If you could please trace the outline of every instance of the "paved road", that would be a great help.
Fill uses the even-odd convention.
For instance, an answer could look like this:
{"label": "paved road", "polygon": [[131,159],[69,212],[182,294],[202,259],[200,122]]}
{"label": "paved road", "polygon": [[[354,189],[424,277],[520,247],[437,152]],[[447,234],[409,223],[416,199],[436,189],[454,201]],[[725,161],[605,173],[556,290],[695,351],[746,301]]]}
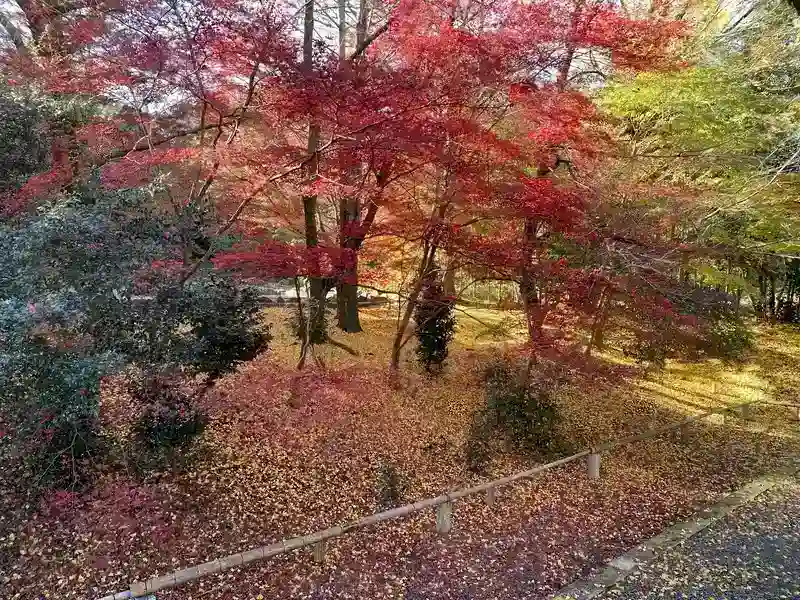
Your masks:
{"label": "paved road", "polygon": [[774,600],[785,599],[800,600],[800,481],[796,478],[790,482],[783,483],[766,492],[750,503],[735,510],[726,517],[690,538],[681,546],[661,552],[653,562],[629,577],[626,581],[611,588],[602,596],[602,600]]}

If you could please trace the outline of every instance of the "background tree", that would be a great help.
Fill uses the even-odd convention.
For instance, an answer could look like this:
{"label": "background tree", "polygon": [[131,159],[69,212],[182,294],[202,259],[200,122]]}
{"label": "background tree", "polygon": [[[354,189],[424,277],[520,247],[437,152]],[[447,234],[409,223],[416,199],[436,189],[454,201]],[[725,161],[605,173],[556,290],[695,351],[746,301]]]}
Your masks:
{"label": "background tree", "polygon": [[[657,184],[683,190],[688,202],[673,203],[672,238],[694,248],[680,265],[681,277],[735,294],[738,303],[743,296],[766,318],[779,318],[783,306],[795,305],[794,288],[788,281],[797,247],[797,217],[793,201],[797,194],[797,105],[792,83],[797,74],[798,31],[783,3],[756,3],[745,15],[712,20],[709,33],[696,44],[696,66],[676,74],[641,74],[634,79],[605,88],[602,103],[617,117],[621,133],[628,141],[628,152],[636,161],[622,167],[642,191]],[[787,317],[795,312],[786,307]]]}

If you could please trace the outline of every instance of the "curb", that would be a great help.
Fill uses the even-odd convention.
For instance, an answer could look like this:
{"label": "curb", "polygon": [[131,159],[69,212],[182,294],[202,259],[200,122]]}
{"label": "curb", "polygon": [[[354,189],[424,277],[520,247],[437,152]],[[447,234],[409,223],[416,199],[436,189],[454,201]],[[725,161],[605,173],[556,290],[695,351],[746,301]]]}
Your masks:
{"label": "curb", "polygon": [[591,600],[599,597],[614,585],[623,581],[641,566],[647,564],[655,559],[656,553],[678,546],[695,534],[722,519],[735,509],[751,501],[783,481],[800,472],[800,466],[796,458],[791,465],[783,468],[775,473],[758,478],[741,488],[724,497],[717,503],[700,511],[689,520],[670,526],[660,534],[642,543],[608,562],[600,572],[592,576],[574,581],[548,597],[548,600]]}

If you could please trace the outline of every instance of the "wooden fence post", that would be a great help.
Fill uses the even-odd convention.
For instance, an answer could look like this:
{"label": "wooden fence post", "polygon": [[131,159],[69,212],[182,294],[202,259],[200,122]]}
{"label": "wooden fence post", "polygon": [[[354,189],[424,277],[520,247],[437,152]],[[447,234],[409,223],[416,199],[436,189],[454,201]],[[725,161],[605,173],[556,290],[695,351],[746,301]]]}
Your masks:
{"label": "wooden fence post", "polygon": [[588,474],[589,479],[595,480],[600,479],[600,454],[594,453],[589,454],[587,462]]}
{"label": "wooden fence post", "polygon": [[494,503],[496,498],[496,487],[489,487],[486,492],[486,498],[485,498],[487,506],[491,507]]}
{"label": "wooden fence post", "polygon": [[321,540],[313,545],[313,557],[315,562],[320,563],[324,562],[325,546],[325,540]]}
{"label": "wooden fence post", "polygon": [[449,533],[452,528],[452,502],[448,501],[438,506],[436,513],[436,529],[438,533],[443,534]]}

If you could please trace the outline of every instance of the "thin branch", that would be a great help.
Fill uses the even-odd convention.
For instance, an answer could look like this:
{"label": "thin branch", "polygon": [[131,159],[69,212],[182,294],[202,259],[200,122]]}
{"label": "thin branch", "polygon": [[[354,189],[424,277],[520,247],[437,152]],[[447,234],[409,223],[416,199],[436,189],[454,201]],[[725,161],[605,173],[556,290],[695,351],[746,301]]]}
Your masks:
{"label": "thin branch", "polygon": [[360,57],[377,38],[388,30],[390,23],[389,19],[386,22],[368,37],[359,45],[348,59],[351,62]]}
{"label": "thin branch", "polygon": [[[358,283],[358,287],[386,294],[393,294],[403,298],[408,298],[409,296],[398,291],[387,290],[368,285]],[[453,309],[463,314],[488,328],[492,330],[493,326],[476,317],[465,310],[460,308],[454,304]],[[403,347],[407,343],[407,339],[403,344]]]}
{"label": "thin branch", "polygon": [[[93,166],[101,166],[111,161],[125,156],[131,153],[149,150],[154,147],[159,146],[179,138],[200,133],[204,131],[217,128],[219,124],[215,123],[201,126],[195,128],[174,133],[154,141],[139,140],[132,148],[117,150],[111,153],[106,157],[93,163]],[[227,125],[230,123],[226,122],[222,125]]]}

